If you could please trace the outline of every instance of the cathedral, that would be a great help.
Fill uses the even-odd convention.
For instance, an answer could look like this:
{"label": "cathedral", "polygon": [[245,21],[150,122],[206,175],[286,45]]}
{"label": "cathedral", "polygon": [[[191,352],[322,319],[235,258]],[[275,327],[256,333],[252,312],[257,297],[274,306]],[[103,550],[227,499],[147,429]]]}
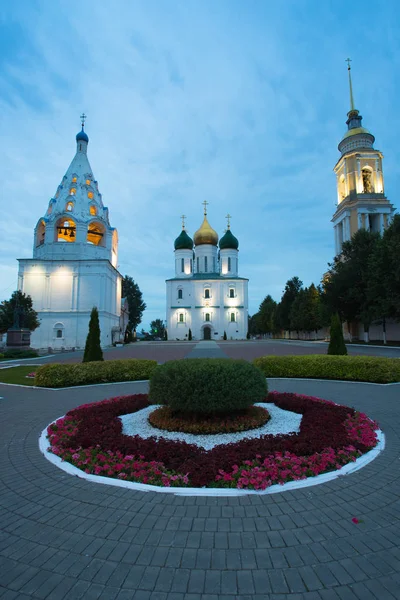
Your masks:
{"label": "cathedral", "polygon": [[347,114],[348,118],[346,122],[348,128],[338,146],[341,156],[334,168],[337,180],[337,208],[332,220],[334,228],[335,244],[335,255],[340,254],[343,242],[350,240],[356,231],[363,228],[369,231],[382,233],[389,224],[394,213],[394,207],[385,196],[382,163],[383,156],[381,152],[373,147],[375,138],[366,128],[362,127],[362,118],[354,103],[350,64],[350,59],[348,59],[348,70],[350,94],[350,110]]}
{"label": "cathedral", "polygon": [[167,330],[169,340],[189,340],[190,334],[194,340],[208,340],[233,339],[245,339],[248,331],[248,279],[239,276],[238,254],[239,242],[230,229],[230,215],[227,216],[228,222],[226,231],[218,242],[218,234],[210,225],[207,218],[207,204],[205,200],[203,222],[192,238],[187,234],[183,217],[182,230],[174,243],[175,267],[175,277],[166,281],[167,289]]}
{"label": "cathedral", "polygon": [[31,335],[31,347],[38,348],[66,349],[71,348],[84,348],[87,335],[91,309],[96,306],[99,312],[102,346],[111,345],[119,336],[119,322],[121,307],[121,276],[117,269],[118,241],[117,230],[110,225],[108,210],[104,203],[87,156],[89,139],[84,129],[85,115],[82,115],[82,128],[76,137],[76,153],[54,196],[50,200],[45,213],[38,221],[34,231],[33,259],[19,259],[18,289],[32,298],[33,306],[38,313],[40,325]]}

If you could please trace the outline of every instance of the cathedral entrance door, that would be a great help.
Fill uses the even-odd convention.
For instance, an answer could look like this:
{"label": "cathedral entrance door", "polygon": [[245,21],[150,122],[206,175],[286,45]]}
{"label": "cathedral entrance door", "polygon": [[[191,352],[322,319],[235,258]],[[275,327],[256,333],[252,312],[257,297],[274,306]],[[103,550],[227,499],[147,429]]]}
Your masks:
{"label": "cathedral entrance door", "polygon": [[205,326],[203,331],[204,337],[203,339],[206,340],[211,340],[211,328],[207,326]]}

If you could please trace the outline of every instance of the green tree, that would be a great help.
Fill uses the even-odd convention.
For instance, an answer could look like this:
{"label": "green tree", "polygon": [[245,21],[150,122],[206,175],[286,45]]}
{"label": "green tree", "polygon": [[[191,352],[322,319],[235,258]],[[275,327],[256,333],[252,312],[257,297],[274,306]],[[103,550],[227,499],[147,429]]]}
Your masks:
{"label": "green tree", "polygon": [[227,336],[226,331],[224,331],[223,336],[223,340],[227,340]]}
{"label": "green tree", "polygon": [[287,281],[281,300],[277,308],[276,315],[277,327],[285,331],[288,330],[290,338],[291,327],[290,314],[293,303],[303,286],[303,282],[296,276]]}
{"label": "green tree", "polygon": [[86,341],[85,349],[83,358],[83,362],[102,361],[104,360],[100,342],[100,332],[99,317],[97,307],[93,307],[91,312],[89,324],[89,329]]}
{"label": "green tree", "polygon": [[191,341],[192,339],[192,333],[191,328],[189,328],[188,337],[188,341]]}
{"label": "green tree", "polygon": [[126,332],[125,333],[125,341],[131,341],[137,328],[141,321],[143,313],[146,308],[146,305],[142,298],[142,293],[139,288],[138,284],[134,281],[132,277],[126,275],[122,281],[122,297],[127,298],[129,311],[129,318]]}
{"label": "green tree", "polygon": [[164,323],[162,319],[156,319],[150,322],[150,332],[152,336],[161,338],[162,340],[165,336],[165,328]]}
{"label": "green tree", "polygon": [[271,334],[275,332],[276,328],[275,320],[277,304],[269,294],[264,299],[260,305],[258,313],[258,326],[262,333]]}
{"label": "green tree", "polygon": [[19,327],[28,329],[33,331],[40,326],[40,322],[38,319],[38,313],[33,309],[33,305],[31,297],[19,291],[14,291],[11,296],[10,300],[4,300],[0,305],[0,333],[6,333],[9,328],[13,327],[14,323]]}
{"label": "green tree", "polygon": [[344,340],[343,336],[342,325],[339,315],[337,313],[332,316],[330,332],[330,340],[327,353],[331,355],[347,355],[347,349]]}

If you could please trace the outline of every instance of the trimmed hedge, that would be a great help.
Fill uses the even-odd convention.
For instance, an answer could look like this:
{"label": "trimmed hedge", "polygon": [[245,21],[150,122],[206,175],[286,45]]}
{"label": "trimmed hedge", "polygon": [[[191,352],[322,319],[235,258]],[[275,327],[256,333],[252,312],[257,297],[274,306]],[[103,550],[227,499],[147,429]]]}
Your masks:
{"label": "trimmed hedge", "polygon": [[35,350],[31,349],[6,349],[0,356],[0,358],[5,359],[16,359],[31,358],[35,358],[39,356],[37,352]]}
{"label": "trimmed hedge", "polygon": [[166,405],[174,412],[206,414],[229,414],[235,411],[246,409],[253,404],[264,400],[267,394],[267,384],[262,372],[250,363],[244,360],[222,359],[205,359],[174,360],[159,366],[153,373],[150,379],[149,396],[152,403]]}
{"label": "trimmed hedge", "polygon": [[97,361],[87,363],[67,364],[50,364],[40,367],[37,371],[35,379],[35,385],[39,387],[48,387],[53,388],[75,386],[90,384],[143,380],[148,380],[153,372],[157,367],[157,362],[153,360],[135,359],[123,359],[121,360]]}
{"label": "trimmed hedge", "polygon": [[261,369],[266,377],[309,378],[356,381],[380,383],[391,383],[400,381],[400,360],[396,358],[389,358],[362,356],[307,355],[309,356],[266,356],[257,358],[253,361],[254,365]]}

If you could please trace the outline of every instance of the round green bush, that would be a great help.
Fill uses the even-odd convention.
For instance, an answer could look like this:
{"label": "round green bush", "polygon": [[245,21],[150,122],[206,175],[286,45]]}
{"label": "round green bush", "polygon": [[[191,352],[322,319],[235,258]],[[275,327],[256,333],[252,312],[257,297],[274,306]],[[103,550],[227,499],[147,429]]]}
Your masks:
{"label": "round green bush", "polygon": [[267,394],[267,382],[261,370],[245,360],[221,359],[189,359],[170,361],[157,367],[151,375],[150,380],[149,398],[152,403],[166,405],[176,412],[206,414],[226,414],[245,409],[255,403],[264,401]]}

